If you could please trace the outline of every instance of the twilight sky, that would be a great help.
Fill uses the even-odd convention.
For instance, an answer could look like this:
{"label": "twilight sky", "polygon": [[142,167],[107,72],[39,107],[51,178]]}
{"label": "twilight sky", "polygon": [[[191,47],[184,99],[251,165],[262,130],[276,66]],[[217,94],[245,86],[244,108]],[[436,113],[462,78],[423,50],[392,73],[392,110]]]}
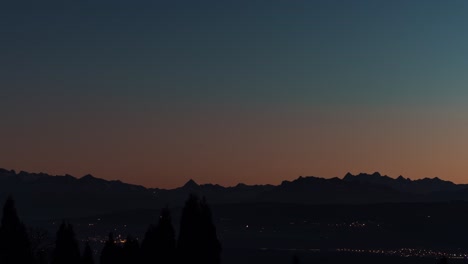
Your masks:
{"label": "twilight sky", "polygon": [[328,0],[281,1],[277,0],[221,1],[91,0],[69,1],[6,0],[0,3],[0,168],[81,176],[88,173],[107,179],[117,179],[150,187],[177,187],[191,178],[201,183],[211,182],[224,185],[274,183],[304,175],[331,177],[352,173],[379,171],[394,177],[401,175],[412,178],[437,177],[468,184],[468,1],[397,0],[341,1]]}

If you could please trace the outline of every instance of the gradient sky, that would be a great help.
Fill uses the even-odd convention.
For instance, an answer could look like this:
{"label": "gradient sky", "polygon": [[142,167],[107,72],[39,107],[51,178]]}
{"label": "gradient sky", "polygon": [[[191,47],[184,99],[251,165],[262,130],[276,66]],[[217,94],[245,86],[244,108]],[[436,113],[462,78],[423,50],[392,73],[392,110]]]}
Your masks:
{"label": "gradient sky", "polygon": [[145,186],[169,188],[179,186],[191,178],[201,183],[211,182],[224,185],[274,183],[307,175],[331,177],[352,173],[377,171],[395,177],[401,175],[412,178],[437,177],[468,184],[468,1],[395,0],[343,1],[277,1],[221,1],[91,0],[69,1],[6,0],[0,2],[0,168],[81,176],[88,173],[107,179],[116,179]]}

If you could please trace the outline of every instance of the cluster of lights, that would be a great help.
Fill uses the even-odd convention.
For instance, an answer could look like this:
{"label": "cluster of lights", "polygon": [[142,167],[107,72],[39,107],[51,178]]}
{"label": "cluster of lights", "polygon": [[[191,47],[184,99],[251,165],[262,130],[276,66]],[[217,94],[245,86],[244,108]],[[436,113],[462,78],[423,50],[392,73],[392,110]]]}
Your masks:
{"label": "cluster of lights", "polygon": [[337,223],[329,224],[326,226],[333,227],[344,227],[359,228],[363,228],[373,226],[380,227],[381,225],[382,224],[371,222],[366,222],[352,221],[354,222],[346,223]]}
{"label": "cluster of lights", "polygon": [[340,248],[335,250],[338,252],[363,253],[368,254],[380,254],[389,256],[410,257],[430,257],[439,258],[444,256],[448,258],[459,259],[464,259],[468,257],[468,253],[460,253],[446,252],[438,250],[424,249],[405,248],[395,249],[358,249],[344,248]]}

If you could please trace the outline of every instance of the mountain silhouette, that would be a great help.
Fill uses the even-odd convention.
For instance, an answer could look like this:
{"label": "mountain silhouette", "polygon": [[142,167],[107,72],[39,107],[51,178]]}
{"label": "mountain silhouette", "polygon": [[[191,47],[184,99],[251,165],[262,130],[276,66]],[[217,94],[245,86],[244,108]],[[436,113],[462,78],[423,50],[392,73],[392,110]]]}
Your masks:
{"label": "mountain silhouette", "polygon": [[191,190],[199,188],[199,185],[192,179],[191,179],[186,183],[184,184],[182,188],[186,189],[190,189]]}
{"label": "mountain silhouette", "polygon": [[343,179],[343,181],[354,182],[368,183],[378,185],[387,186],[399,191],[405,192],[416,193],[427,193],[445,191],[454,191],[461,190],[468,187],[468,185],[461,184],[457,185],[452,182],[442,180],[436,177],[432,179],[428,178],[421,179],[417,180],[412,180],[408,178],[405,179],[401,174],[396,180],[388,176],[376,172],[372,174],[361,173],[357,175],[353,175],[348,172]]}
{"label": "mountain silhouette", "polygon": [[455,183],[437,178],[429,179],[412,180],[401,176],[395,179],[377,172],[370,174],[362,173],[355,175],[348,173],[342,178],[333,178],[329,179],[311,176],[300,177],[292,181],[284,181],[279,185],[247,185],[241,183],[232,187],[225,187],[215,184],[198,184],[191,179],[181,187],[173,189],[146,188],[142,186],[129,184],[119,181],[109,181],[88,175],[78,178],[69,175],[59,176],[53,176],[43,173],[30,173],[22,171],[18,173],[0,168],[0,199],[5,199],[8,194],[14,195],[25,217],[32,219],[59,217],[72,217],[139,209],[152,209],[168,205],[175,207],[183,205],[187,196],[192,193],[207,197],[216,204],[257,203],[324,204],[359,204],[405,202],[426,202],[460,200],[468,201],[468,185]]}

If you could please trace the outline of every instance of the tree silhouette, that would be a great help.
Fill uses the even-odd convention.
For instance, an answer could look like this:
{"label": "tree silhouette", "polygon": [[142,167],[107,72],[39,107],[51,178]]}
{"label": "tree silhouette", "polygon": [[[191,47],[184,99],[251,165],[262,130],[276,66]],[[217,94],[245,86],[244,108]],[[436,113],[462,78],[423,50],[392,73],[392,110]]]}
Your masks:
{"label": "tree silhouette", "polygon": [[155,263],[159,260],[157,256],[154,252],[157,246],[157,235],[156,226],[152,224],[151,224],[145,233],[142,243],[141,247],[141,251],[142,263],[146,264]]}
{"label": "tree silhouette", "polygon": [[169,209],[167,207],[162,210],[160,215],[158,224],[155,226],[151,224],[147,231],[143,240],[141,249],[142,253],[142,259],[143,263],[162,263],[160,264],[174,263],[175,251],[176,247],[175,232],[173,227]]}
{"label": "tree silhouette", "polygon": [[156,253],[159,257],[159,263],[164,264],[174,263],[174,261],[176,250],[176,244],[175,233],[171,218],[170,210],[166,206],[161,212],[157,228]]}
{"label": "tree silhouette", "polygon": [[79,264],[81,259],[80,254],[79,246],[78,245],[78,241],[76,240],[72,225],[63,221],[57,232],[56,243],[55,249],[53,255],[52,264]]}
{"label": "tree silhouette", "polygon": [[84,249],[83,255],[81,259],[81,264],[94,264],[94,259],[92,250],[90,246],[89,242],[87,242]]}
{"label": "tree silhouette", "polygon": [[[157,225],[150,225],[145,235],[141,249],[137,239],[128,236],[123,246],[117,244],[111,232],[102,250],[100,258],[100,264],[146,263],[157,264],[189,263],[220,264],[221,246],[216,234],[216,230],[211,211],[205,199],[200,200],[198,196],[191,194],[186,202],[182,212],[179,237],[176,244],[174,228],[172,224],[169,208],[162,209]],[[34,263],[33,250],[33,243],[36,253],[36,263],[48,263],[47,258],[48,245],[47,233],[42,230],[31,229],[31,237],[29,237],[25,227],[17,215],[13,199],[9,197],[5,204],[0,229],[0,264],[30,264]],[[53,251],[51,264],[94,264],[93,252],[88,241],[81,257],[79,247],[72,225],[63,221],[56,234],[55,247]],[[34,243],[29,239],[34,237]]]}
{"label": "tree silhouette", "polygon": [[217,237],[216,228],[213,222],[212,217],[212,213],[206,201],[205,196],[200,204],[201,214],[201,218],[202,230],[204,233],[202,237],[204,246],[206,245],[205,251],[207,264],[219,264],[221,261],[221,245]]}
{"label": "tree silhouette", "polygon": [[100,263],[103,264],[115,264],[122,263],[120,246],[115,241],[112,233],[110,233],[108,239],[105,244],[102,250],[100,258]]}
{"label": "tree silhouette", "polygon": [[178,258],[179,256],[179,263],[203,263],[201,239],[202,235],[203,235],[200,228],[201,224],[201,213],[199,199],[195,194],[191,194],[186,202],[182,212],[180,226],[179,236],[177,244]]}
{"label": "tree silhouette", "polygon": [[219,264],[220,262],[221,245],[216,235],[216,230],[212,220],[211,211],[204,198],[201,202],[197,195],[191,194],[186,202],[182,212],[180,227],[180,232],[177,247],[178,254],[180,263],[196,263]]}
{"label": "tree silhouette", "polygon": [[25,227],[18,217],[13,198],[9,196],[6,201],[3,208],[3,213],[0,230],[0,263],[5,264],[22,263],[27,264],[33,262],[33,257],[30,240]]}

